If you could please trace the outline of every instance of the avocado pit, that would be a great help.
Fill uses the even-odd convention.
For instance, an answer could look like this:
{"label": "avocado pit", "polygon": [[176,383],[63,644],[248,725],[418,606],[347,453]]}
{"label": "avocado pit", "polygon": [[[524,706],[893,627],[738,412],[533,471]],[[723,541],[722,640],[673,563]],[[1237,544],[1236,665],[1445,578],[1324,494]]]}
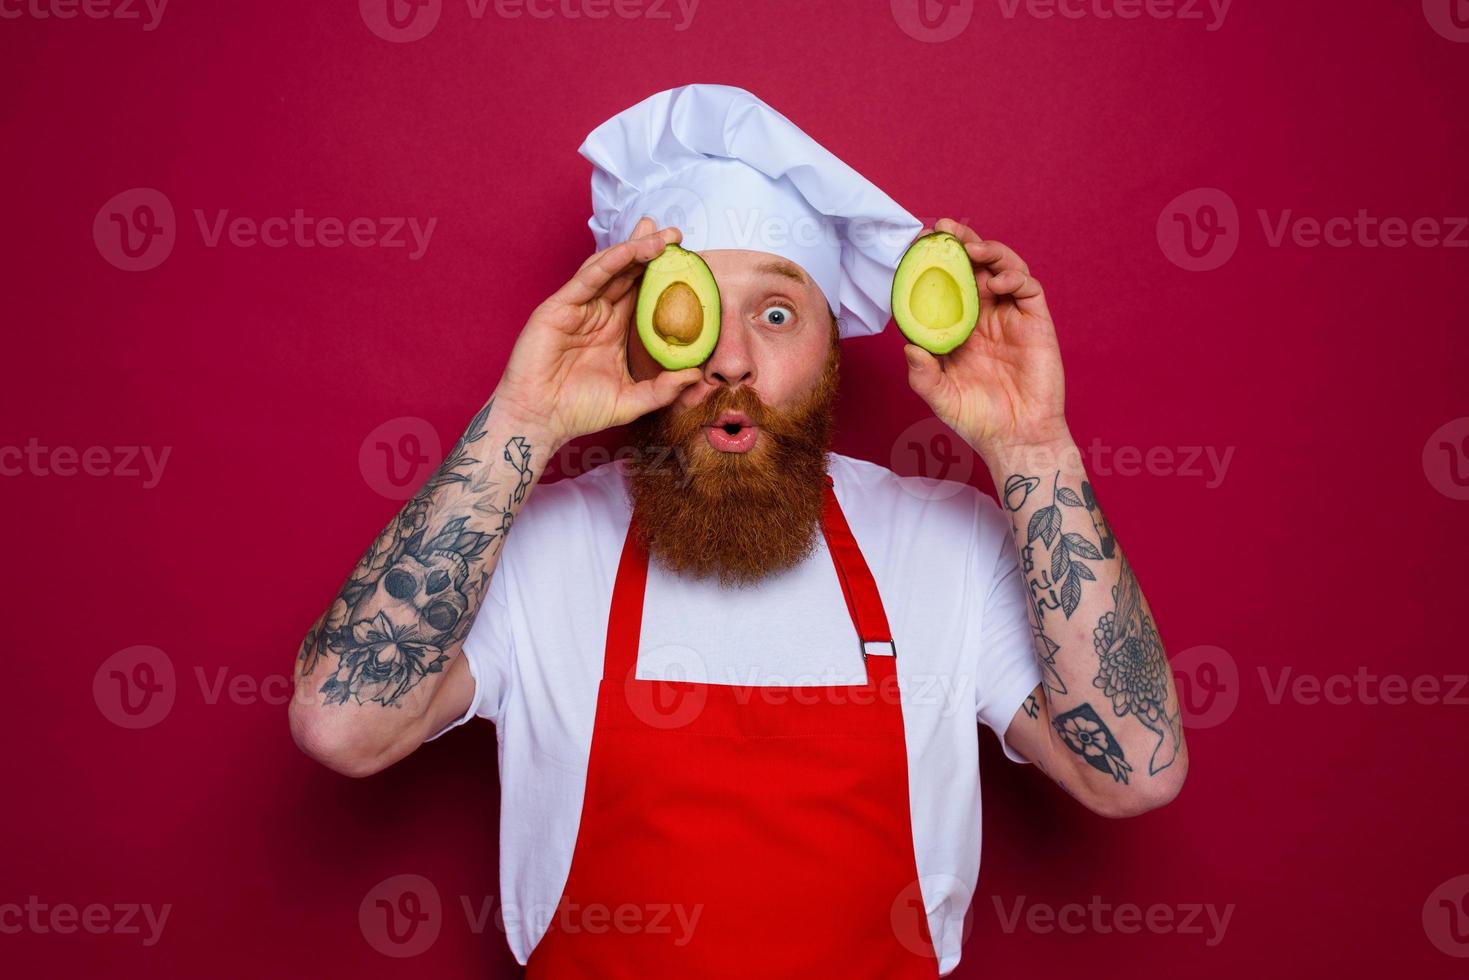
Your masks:
{"label": "avocado pit", "polygon": [[701,333],[704,316],[703,309],[694,290],[685,282],[677,281],[670,284],[660,295],[655,306],[652,319],[654,329],[658,336],[671,344],[686,345],[693,343]]}

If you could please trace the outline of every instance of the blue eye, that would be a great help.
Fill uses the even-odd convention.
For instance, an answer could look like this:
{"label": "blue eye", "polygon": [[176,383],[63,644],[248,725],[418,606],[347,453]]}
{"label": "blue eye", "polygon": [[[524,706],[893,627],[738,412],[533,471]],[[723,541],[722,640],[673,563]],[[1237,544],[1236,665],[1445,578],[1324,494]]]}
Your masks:
{"label": "blue eye", "polygon": [[761,316],[768,324],[775,326],[786,326],[795,314],[787,307],[773,305],[762,311]]}

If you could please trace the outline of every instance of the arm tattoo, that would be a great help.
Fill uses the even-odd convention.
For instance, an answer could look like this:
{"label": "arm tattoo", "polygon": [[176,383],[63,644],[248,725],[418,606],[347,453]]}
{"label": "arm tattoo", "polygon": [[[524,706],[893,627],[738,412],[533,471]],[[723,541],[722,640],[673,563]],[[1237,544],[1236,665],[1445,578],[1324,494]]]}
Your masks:
{"label": "arm tattoo", "polygon": [[[1103,560],[1103,552],[1082,534],[1063,530],[1063,507],[1082,508],[1086,506],[1081,496],[1069,487],[1058,487],[1058,471],[1053,477],[1052,503],[1037,510],[1030,518],[1025,535],[1026,543],[1022,550],[1027,576],[1035,571],[1034,551],[1038,539],[1049,552],[1049,568],[1042,568],[1037,576],[1028,580],[1039,611],[1061,609],[1069,619],[1080,601],[1083,581],[1096,581],[1095,574],[1085,560]],[[1006,480],[1006,505],[1013,511],[1019,509],[1039,482],[1038,478],[1015,475]]]}
{"label": "arm tattoo", "polygon": [[1082,757],[1087,764],[1098,771],[1111,774],[1114,780],[1127,784],[1132,767],[1124,758],[1124,754],[1109,730],[1089,704],[1083,704],[1056,717],[1053,725],[1069,749]]}
{"label": "arm tattoo", "polygon": [[1118,717],[1131,714],[1158,737],[1149,765],[1149,773],[1155,775],[1173,763],[1180,747],[1179,711],[1168,714],[1169,665],[1153,622],[1144,609],[1140,587],[1124,555],[1119,582],[1113,590],[1114,610],[1103,615],[1094,631],[1094,644],[1099,660],[1099,671],[1093,683],[1111,698],[1113,709]]}
{"label": "arm tattoo", "polygon": [[311,628],[302,649],[303,675],[310,675],[328,652],[337,656],[337,668],[319,689],[326,704],[371,703],[394,706],[428,674],[441,672],[449,658],[444,651],[461,641],[473,621],[469,613],[489,581],[482,555],[499,553],[514,517],[513,507],[522,502],[533,478],[531,447],[523,436],[512,436],[503,447],[503,458],[519,476],[502,504],[492,504],[496,484],[489,467],[479,465],[487,418],[493,405],[493,397],[475,417],[438,469],[373,543],[354,570],[327,614]]}
{"label": "arm tattoo", "polygon": [[1039,709],[1039,704],[1035,695],[1031,694],[1026,699],[1022,706],[1029,718],[1034,719],[1038,717]]}

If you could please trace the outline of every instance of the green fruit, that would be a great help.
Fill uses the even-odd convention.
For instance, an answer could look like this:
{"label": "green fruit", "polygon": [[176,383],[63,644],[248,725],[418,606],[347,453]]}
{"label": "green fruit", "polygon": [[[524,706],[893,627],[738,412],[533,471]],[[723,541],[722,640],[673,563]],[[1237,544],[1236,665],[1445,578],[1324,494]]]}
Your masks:
{"label": "green fruit", "polygon": [[715,280],[707,265],[698,254],[669,244],[646,268],[641,282],[635,316],[638,334],[645,349],[660,365],[669,370],[678,370],[699,365],[711,355],[718,340],[720,319],[720,296]]}
{"label": "green fruit", "polygon": [[936,355],[948,354],[967,339],[977,324],[980,307],[979,293],[971,262],[963,244],[950,233],[936,232],[917,239],[903,255],[896,270],[892,292],[893,316],[898,327],[910,341]]}

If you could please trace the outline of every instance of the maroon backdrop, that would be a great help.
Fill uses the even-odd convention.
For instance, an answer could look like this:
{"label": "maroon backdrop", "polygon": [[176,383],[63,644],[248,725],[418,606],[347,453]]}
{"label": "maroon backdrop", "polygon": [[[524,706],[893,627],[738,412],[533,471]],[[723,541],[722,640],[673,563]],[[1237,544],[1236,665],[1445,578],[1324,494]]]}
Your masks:
{"label": "maroon backdrop", "polygon": [[[1070,419],[1102,499],[1146,586],[1188,700],[1192,778],[1172,807],[1126,823],[1089,816],[1032,770],[1008,765],[984,733],[985,860],[961,977],[1006,976],[1035,965],[1080,976],[1149,976],[1183,963],[1197,977],[1255,974],[1350,975],[1368,965],[1416,976],[1462,975],[1469,946],[1462,627],[1469,458],[1465,339],[1469,6],[1462,0],[1350,4],[1107,0],[864,3],[634,0],[430,1],[387,14],[386,1],[74,6],[63,0],[2,0],[0,38],[7,232],[2,238],[7,360],[0,455],[8,518],[5,800],[0,822],[0,960],[7,975],[292,976],[515,976],[497,927],[497,784],[493,727],[477,722],[364,782],[338,777],[299,755],[287,733],[284,680],[300,637],[374,534],[491,390],[524,317],[589,252],[587,167],[574,150],[594,124],[656,90],[696,80],[742,84],[767,99],[925,220],[951,214],[1016,247],[1046,284],[1067,360]],[[847,345],[838,449],[910,472],[988,482],[908,390],[896,332]],[[430,916],[409,949],[384,934],[377,898],[403,904],[404,881]],[[561,454],[563,476],[597,463],[607,435]]]}

